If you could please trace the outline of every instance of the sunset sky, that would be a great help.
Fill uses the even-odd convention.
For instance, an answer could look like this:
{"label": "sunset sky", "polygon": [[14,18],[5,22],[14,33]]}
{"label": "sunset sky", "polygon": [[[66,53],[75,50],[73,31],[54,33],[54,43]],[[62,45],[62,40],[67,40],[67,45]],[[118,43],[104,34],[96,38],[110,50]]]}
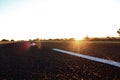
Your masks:
{"label": "sunset sky", "polygon": [[99,37],[114,36],[118,36],[117,31],[120,27],[120,0],[0,0],[0,40],[4,38],[9,39],[14,39],[19,40],[24,39],[43,38],[65,38],[73,37],[79,39],[80,39],[86,36],[87,35],[90,37]]}

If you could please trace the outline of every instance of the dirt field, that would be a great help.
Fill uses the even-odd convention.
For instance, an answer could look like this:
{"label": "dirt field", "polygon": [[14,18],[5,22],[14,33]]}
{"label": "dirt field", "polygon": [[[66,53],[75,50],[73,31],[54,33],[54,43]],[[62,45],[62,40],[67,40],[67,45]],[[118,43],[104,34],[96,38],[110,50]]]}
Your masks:
{"label": "dirt field", "polygon": [[88,55],[102,58],[110,60],[112,60],[120,62],[120,42],[104,41],[95,41],[97,42],[91,41],[81,41],[79,42],[73,41],[69,42],[62,42],[64,43],[56,42],[52,42],[42,43],[43,46],[48,47],[48,46],[52,48],[57,48],[61,49],[75,52]]}
{"label": "dirt field", "polygon": [[78,43],[74,43],[72,42],[68,43],[64,42],[66,43],[42,42],[41,44],[41,48],[39,48],[36,46],[29,46],[29,43],[25,42],[26,43],[20,43],[8,44],[0,45],[0,79],[3,80],[3,79],[6,80],[99,80],[120,80],[120,68],[112,66],[105,64],[92,61],[77,57],[65,54],[63,54],[59,52],[53,51],[52,48],[58,48],[71,51],[79,52],[84,54],[91,55],[108,59],[118,61],[120,61],[120,44],[104,43],[103,44],[99,43],[80,43],[79,42],[79,46],[75,44],[78,44]]}

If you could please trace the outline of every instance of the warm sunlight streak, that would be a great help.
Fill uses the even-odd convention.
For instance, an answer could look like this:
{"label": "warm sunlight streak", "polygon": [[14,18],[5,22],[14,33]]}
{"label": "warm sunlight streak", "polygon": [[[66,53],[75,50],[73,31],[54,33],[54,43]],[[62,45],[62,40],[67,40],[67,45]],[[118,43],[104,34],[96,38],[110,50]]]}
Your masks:
{"label": "warm sunlight streak", "polygon": [[79,52],[82,48],[80,47],[82,46],[86,46],[84,45],[85,43],[84,42],[79,40],[77,40],[69,42],[69,49],[72,50]]}
{"label": "warm sunlight streak", "polygon": [[76,39],[74,40],[83,40],[84,38],[82,35],[81,37],[79,36],[74,38]]}

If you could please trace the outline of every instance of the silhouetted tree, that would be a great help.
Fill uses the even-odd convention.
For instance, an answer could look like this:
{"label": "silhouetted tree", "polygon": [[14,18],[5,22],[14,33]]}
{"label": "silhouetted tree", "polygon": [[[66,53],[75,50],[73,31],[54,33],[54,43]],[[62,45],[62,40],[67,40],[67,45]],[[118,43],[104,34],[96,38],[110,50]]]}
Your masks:
{"label": "silhouetted tree", "polygon": [[74,38],[69,38],[69,40],[74,41],[76,39]]}
{"label": "silhouetted tree", "polygon": [[6,41],[6,42],[10,40],[4,39],[0,40],[2,41]]}
{"label": "silhouetted tree", "polygon": [[49,38],[48,40],[50,41],[54,39]]}
{"label": "silhouetted tree", "polygon": [[15,40],[11,39],[12,42],[15,42],[13,41]]}
{"label": "silhouetted tree", "polygon": [[88,34],[84,39],[85,40],[89,40]]}
{"label": "silhouetted tree", "polygon": [[41,39],[37,38],[32,41],[39,41]]}
{"label": "silhouetted tree", "polygon": [[30,39],[27,41],[31,42],[34,40]]}
{"label": "silhouetted tree", "polygon": [[117,32],[119,35],[120,37],[120,27],[119,30]]}

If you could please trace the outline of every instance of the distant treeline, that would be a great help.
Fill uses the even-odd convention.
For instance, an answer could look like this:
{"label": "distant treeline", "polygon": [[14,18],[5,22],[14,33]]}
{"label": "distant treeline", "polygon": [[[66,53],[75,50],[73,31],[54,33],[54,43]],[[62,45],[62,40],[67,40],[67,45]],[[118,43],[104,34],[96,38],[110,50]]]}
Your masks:
{"label": "distant treeline", "polygon": [[12,42],[16,40],[10,39],[12,40],[5,39],[4,39],[0,40],[0,41],[5,42],[7,42],[12,41]]}
{"label": "distant treeline", "polygon": [[120,41],[120,37],[105,37],[99,38],[95,37],[97,38],[84,38],[83,40],[96,41]]}
{"label": "distant treeline", "polygon": [[[88,36],[84,38],[83,41],[120,41],[120,37],[108,37],[110,36],[106,37],[102,37],[98,38],[99,37],[89,38]],[[37,39],[39,38],[32,40],[33,41],[39,41],[37,40],[46,41],[75,41],[75,38],[63,38],[49,39]]]}
{"label": "distant treeline", "polygon": [[[108,37],[110,36],[106,37],[102,37],[98,38],[99,37],[89,38],[88,36],[83,39],[81,40],[86,41],[120,41],[120,37]],[[27,40],[28,41],[75,41],[77,39],[73,38],[59,38],[51,39],[53,38],[47,39],[43,39],[37,38],[35,39],[31,39]],[[16,40],[13,39],[9,40],[7,39],[4,39],[0,40],[0,41],[5,42],[11,42],[9,41],[13,42]],[[22,41],[26,41],[26,40],[19,40]]]}
{"label": "distant treeline", "polygon": [[64,40],[67,41],[67,40],[74,41],[76,39],[74,38],[56,38],[54,39],[40,39],[43,40],[47,40],[58,41]]}

